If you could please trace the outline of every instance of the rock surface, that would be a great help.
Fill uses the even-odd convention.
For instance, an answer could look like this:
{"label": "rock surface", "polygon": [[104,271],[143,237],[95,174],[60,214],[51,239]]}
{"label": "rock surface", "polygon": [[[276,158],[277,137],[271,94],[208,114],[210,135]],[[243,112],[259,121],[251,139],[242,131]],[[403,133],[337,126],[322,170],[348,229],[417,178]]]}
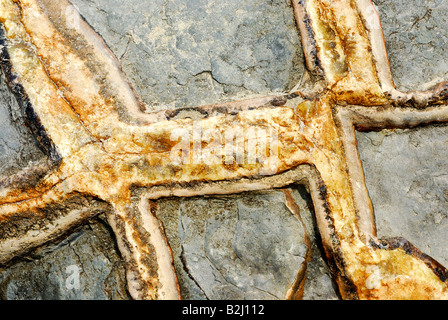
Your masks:
{"label": "rock surface", "polygon": [[304,262],[308,248],[304,241],[305,230],[301,222],[289,210],[284,203],[284,194],[280,191],[267,191],[241,194],[223,197],[205,197],[163,200],[159,205],[158,218],[162,221],[174,254],[183,297],[189,299],[284,299],[288,290],[292,285],[299,269]]}
{"label": "rock surface", "polygon": [[[235,0],[220,2],[209,0],[154,1],[72,0],[86,19],[102,36],[122,63],[123,69],[150,111],[171,107],[192,106],[287,91],[299,82],[304,70],[300,40],[288,0]],[[311,253],[303,295],[303,299],[338,299],[337,294],[320,250],[311,201],[304,188],[300,186],[291,190],[301,209],[300,214],[305,226],[287,210],[279,191],[252,193],[227,197],[159,200],[159,217],[164,224],[174,255],[182,292],[188,298],[234,299],[243,298],[275,299],[284,297],[303,261],[305,249],[304,235],[305,229],[311,240]],[[447,128],[442,126],[410,130],[357,133],[368,187],[375,209],[379,236],[403,236],[447,266],[446,242],[448,191]],[[0,271],[0,299],[127,299],[122,263],[109,230],[101,221],[94,219],[58,243],[48,245],[33,252],[27,261],[22,260]],[[442,0],[402,0],[392,1],[374,0],[380,11],[396,85],[404,89],[424,88],[441,78],[448,79],[447,2]],[[0,77],[0,175],[8,175],[44,157],[34,139],[24,126],[18,106]]]}
{"label": "rock surface", "polygon": [[[391,237],[402,236],[444,265],[448,267],[448,253],[446,249],[448,224],[447,214],[448,202],[448,127],[444,125],[423,127],[410,130],[402,130],[361,133],[357,134],[360,154],[363,164],[368,189],[374,207],[379,237]],[[447,1],[435,0],[423,1],[415,0],[408,0],[389,1],[375,0],[380,13],[392,70],[396,84],[402,90],[414,90],[425,89],[439,81],[448,79],[448,35],[446,31],[448,27],[446,12],[448,5]]]}
{"label": "rock surface", "polygon": [[280,0],[266,1],[240,0],[222,1],[196,0],[166,1],[74,0],[73,3],[97,32],[101,34],[121,62],[123,68],[150,111],[168,107],[195,106],[256,95],[262,96],[293,88],[301,78],[304,70],[303,55],[300,44],[300,38],[291,9],[287,1]]}
{"label": "rock surface", "polygon": [[397,0],[393,1],[381,0],[372,0],[377,6],[381,19],[392,71],[396,86],[403,90],[413,90],[426,89],[440,81],[448,79],[448,62],[447,55],[448,35],[447,31],[448,23],[446,13],[448,9],[448,2],[443,0],[429,0],[425,1],[413,0]]}
{"label": "rock surface", "polygon": [[[298,33],[289,3],[282,1],[228,1],[224,3],[209,1],[181,1],[177,3],[161,1],[92,1],[74,0],[73,2],[91,25],[100,33],[122,63],[123,69],[148,107],[148,111],[169,107],[192,106],[287,91],[296,85],[304,72],[303,57]],[[258,193],[232,197],[214,198],[211,205],[204,199],[178,200],[160,200],[159,204],[173,249],[180,254],[175,256],[183,292],[189,298],[259,298],[263,299],[284,298],[304,260],[306,249],[303,226],[286,208],[280,192],[263,194]],[[80,288],[76,293],[63,290],[65,268],[76,260],[72,252],[64,260],[60,258],[70,246],[51,246],[52,254],[39,255],[39,262],[20,262],[1,273],[0,283],[5,289],[3,297],[8,299],[33,298],[65,299],[126,297],[118,281],[115,282],[117,295],[113,296],[101,285],[92,290],[92,283],[104,283],[104,273],[108,273],[116,264],[104,260],[102,270],[95,271],[90,262],[93,252],[106,255],[93,239],[98,235],[85,231],[77,239],[85,239],[75,252],[85,281],[79,281]],[[325,264],[320,259],[331,296],[335,295]],[[19,144],[30,136],[4,135]],[[203,246],[209,249],[201,255],[196,257],[195,252],[202,252]],[[2,105],[7,113],[12,103]],[[101,235],[107,237],[107,231],[101,230]],[[9,156],[5,154],[4,159],[13,162]],[[33,150],[29,146],[24,146],[24,150]],[[42,283],[49,287],[42,291]],[[18,129],[8,123],[12,130]],[[4,173],[9,174],[4,164]],[[200,217],[209,217],[204,222]]]}
{"label": "rock surface", "polygon": [[43,158],[45,155],[40,149],[36,139],[31,134],[25,125],[24,117],[14,96],[10,91],[5,82],[5,78],[3,73],[0,69],[0,159],[0,177],[5,177],[17,172],[22,168],[32,164]]}
{"label": "rock surface", "polygon": [[100,219],[95,219],[75,231],[66,238],[56,243],[39,248],[30,253],[26,260],[21,260],[5,270],[0,270],[0,298],[11,300],[97,300],[112,299],[116,300],[129,299],[127,291],[123,264],[117,252],[113,238],[104,222]]}
{"label": "rock surface", "polygon": [[430,255],[444,265],[448,266],[448,257],[446,245],[448,239],[448,126],[428,127],[410,130],[398,130],[394,132],[373,132],[358,134],[360,153],[366,174],[367,187],[374,207],[379,238],[387,238],[400,236],[407,239],[425,253]]}

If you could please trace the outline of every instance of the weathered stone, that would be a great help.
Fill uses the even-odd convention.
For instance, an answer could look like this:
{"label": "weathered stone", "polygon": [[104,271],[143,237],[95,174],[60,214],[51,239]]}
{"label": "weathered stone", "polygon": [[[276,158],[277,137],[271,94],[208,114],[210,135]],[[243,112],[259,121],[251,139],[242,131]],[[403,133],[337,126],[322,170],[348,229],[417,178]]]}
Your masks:
{"label": "weathered stone", "polygon": [[[190,106],[240,98],[246,96],[269,94],[290,89],[299,81],[304,69],[300,40],[290,6],[285,2],[233,1],[219,4],[208,1],[186,1],[174,3],[156,2],[90,1],[74,0],[75,4],[90,24],[101,34],[116,56],[120,58],[124,70],[146,104],[168,106]],[[284,265],[271,258],[267,262],[242,256],[234,266],[247,267],[230,271],[222,286],[233,289],[227,292],[227,298],[243,298],[246,294],[254,298],[281,298],[291,284],[303,260],[303,233],[281,233],[278,222],[286,213],[285,205],[280,198],[269,205],[262,198],[253,202],[249,217],[254,223],[247,224],[248,219],[239,222],[237,231],[240,235],[250,232],[252,237],[245,240],[253,244],[262,243],[263,238],[256,235],[256,229],[266,223],[252,213],[257,209],[254,204],[272,208],[269,213],[277,223],[272,229],[273,235],[282,236],[283,241],[277,240],[278,256],[286,255],[297,258]],[[27,263],[26,274],[33,274],[20,282],[25,273],[16,273],[23,268],[22,262],[4,272],[3,282],[9,291],[4,298],[39,297],[50,297],[55,299],[92,297],[92,291],[86,286],[102,275],[102,270],[85,272],[86,282],[82,282],[80,291],[86,294],[60,291],[67,259],[59,260],[59,255],[50,254],[40,257],[41,265]],[[201,290],[206,291],[211,298],[226,297],[226,292],[213,291],[213,279],[202,278],[192,280],[184,275],[184,291],[189,292],[191,297],[205,297]],[[216,238],[229,236],[225,226],[237,223],[236,216],[231,216],[215,230]],[[41,288],[38,283],[47,283],[48,289],[41,295],[32,290],[26,294],[13,286]],[[224,247],[222,251],[215,250],[212,258],[218,262],[224,257],[234,257],[236,253],[228,252]],[[59,270],[58,277],[49,284],[47,267],[42,268],[42,264]],[[77,254],[82,259],[89,259],[92,247],[87,246],[84,251],[80,245]],[[256,252],[260,257],[271,254],[271,246],[266,243]],[[241,288],[234,287],[232,278],[239,277],[237,271],[248,276],[240,282]],[[20,144],[19,138],[32,140],[32,136],[16,137],[6,131],[5,137]],[[198,215],[210,215],[205,200],[194,200],[204,203]],[[196,270],[196,276],[202,276],[198,271],[199,265],[188,259],[188,267]],[[258,269],[260,281],[265,283],[257,284],[249,275]],[[235,208],[234,201],[222,198],[220,204]],[[184,246],[192,252],[200,249],[191,242]],[[210,247],[218,243],[207,235],[206,245]],[[160,200],[160,207],[166,207],[175,200]],[[96,297],[111,298],[111,296],[96,290]],[[53,249],[63,255],[64,246]],[[24,144],[23,149],[31,153],[33,149]],[[177,229],[169,236],[178,238]],[[296,226],[300,222],[289,214]],[[282,282],[272,281],[275,274]],[[243,242],[243,251],[250,244]],[[249,199],[261,196],[249,195]],[[185,269],[181,268],[179,272],[181,276]],[[10,156],[4,158],[11,162]],[[202,289],[198,290],[199,281]],[[23,154],[17,157],[23,159]]]}
{"label": "weathered stone", "polygon": [[302,184],[290,189],[295,201],[300,208],[300,216],[304,224],[311,243],[310,253],[310,257],[307,264],[306,275],[303,292],[302,300],[335,300],[339,299],[339,292],[335,283],[332,278],[329,268],[326,262],[325,254],[321,246],[321,241],[315,218],[313,204],[310,196],[306,189]]}
{"label": "weathered stone", "polygon": [[44,157],[44,153],[40,149],[36,140],[26,126],[23,113],[16,100],[6,84],[3,72],[0,69],[0,159],[0,177],[6,177],[35,162]]}
{"label": "weathered stone", "polygon": [[[299,38],[289,5],[284,1],[231,1],[223,2],[186,0],[174,3],[163,1],[73,0],[89,23],[100,33],[123,64],[123,68],[145,103],[161,108],[196,105],[288,90],[298,82],[304,70]],[[159,200],[160,212],[173,248],[183,291],[191,298],[240,298],[244,297],[273,298],[281,297],[297,270],[303,256],[302,230],[297,221],[289,218],[289,233],[278,228],[278,220],[287,216],[284,204],[279,198],[269,201],[272,193],[230,197],[174,200]],[[447,266],[448,259],[443,241],[447,223],[445,211],[448,199],[446,175],[445,127],[430,127],[423,129],[389,132],[359,133],[358,138],[368,186],[375,208],[380,236],[403,236]],[[96,299],[127,298],[123,285],[122,271],[111,239],[106,230],[90,232],[87,226],[51,249],[44,249],[30,262],[20,262],[0,273],[0,291],[3,298]],[[425,88],[448,74],[446,29],[448,21],[445,15],[447,4],[440,0],[422,2],[418,0],[389,2],[376,0],[380,11],[393,71],[397,85],[405,89]],[[4,176],[43,156],[36,143],[24,128],[17,106],[1,80],[0,88],[0,169]],[[313,240],[313,257],[309,264],[304,299],[332,299],[337,297],[330,278],[317,246]],[[81,290],[68,292],[65,287],[67,277],[66,266],[82,265]],[[302,199],[301,214],[311,238],[315,240],[311,206]],[[281,245],[275,256],[283,259],[281,265],[268,256],[269,265],[265,267],[259,257],[268,254],[272,243]],[[242,203],[252,202],[252,210],[242,209],[241,215],[235,203]],[[273,226],[268,239],[256,238],[261,229],[267,230]],[[268,281],[273,275],[280,276],[282,282],[275,285]],[[263,218],[268,212],[271,220],[268,226]],[[227,281],[216,291],[218,280]],[[193,223],[199,217],[208,217],[208,223],[204,220]],[[103,246],[95,240],[100,232]],[[248,251],[249,245],[257,245],[254,251]],[[235,236],[244,234],[254,236],[245,238]],[[271,208],[263,215],[256,214]],[[218,212],[213,216],[211,207]]]}
{"label": "weathered stone", "polygon": [[114,240],[108,228],[101,220],[95,220],[77,230],[66,238],[54,244],[50,244],[35,250],[29,254],[27,259],[17,262],[9,268],[0,271],[0,298],[11,300],[74,300],[93,299],[97,300],[112,299],[130,299],[127,292],[123,265],[115,247]]}
{"label": "weathered stone", "polygon": [[158,216],[164,224],[175,258],[176,267],[185,299],[284,299],[288,290],[293,284],[298,271],[305,260],[308,249],[305,240],[305,230],[301,222],[289,210],[284,203],[284,194],[280,191],[267,191],[220,197],[173,199],[161,201]]}
{"label": "weathered stone", "polygon": [[[112,5],[108,2],[75,0],[74,3],[92,26],[101,34],[114,52],[120,58],[123,68],[145,103],[163,107],[194,106],[202,104],[233,100],[248,96],[270,94],[291,89],[300,79],[304,70],[300,40],[290,6],[285,2],[228,1],[224,3],[205,1],[160,2],[126,4],[122,2]],[[209,298],[242,297],[244,290],[212,291],[214,280],[202,276],[201,290],[198,286],[199,280],[187,274],[181,259],[176,255],[178,276],[181,280],[183,292],[189,297],[205,298],[204,290]],[[316,246],[313,251],[314,260],[319,266],[310,278],[318,277],[321,283],[316,286],[310,284],[305,291],[305,296],[314,297],[316,291],[324,297],[336,297],[328,271]],[[246,292],[249,297],[266,297],[281,296],[280,292],[287,290],[287,284],[281,282],[274,289],[271,284],[270,293],[262,294],[254,288],[252,293]],[[167,228],[172,247],[178,246],[178,228]],[[284,203],[278,201],[272,205],[271,216],[278,219],[277,212],[284,210]],[[285,276],[289,280],[296,274],[300,264],[288,267],[289,277]],[[158,205],[162,208],[173,206],[173,200],[160,200]],[[285,242],[302,238],[293,234],[284,235]],[[197,242],[197,248],[190,243],[190,251],[200,251],[203,242]],[[190,259],[188,267],[197,269],[202,261],[198,260],[195,265]],[[217,229],[217,237],[226,235],[227,229]],[[207,206],[203,206],[198,214],[209,215]],[[221,285],[229,288],[234,288],[231,281]],[[280,250],[286,252],[289,248],[282,244]],[[180,209],[172,208],[171,216]],[[220,201],[226,204],[229,200],[224,198]],[[223,256],[232,254],[223,250]],[[255,237],[252,241],[257,242],[260,237]],[[260,248],[259,254],[264,254]]]}
{"label": "weathered stone", "polygon": [[400,236],[405,238],[444,265],[448,265],[448,257],[446,246],[448,239],[448,160],[448,126],[435,126],[409,130],[398,130],[394,132],[373,132],[358,134],[360,153],[366,175],[366,183],[374,206],[379,238],[387,238]]}
{"label": "weathered stone", "polygon": [[380,14],[392,71],[396,85],[403,90],[411,90],[426,89],[440,81],[447,80],[448,72],[448,62],[447,55],[448,35],[446,31],[448,27],[448,19],[446,15],[448,8],[448,2],[441,0],[430,0],[426,1],[412,0],[398,0],[394,1],[374,0]]}
{"label": "weathered stone", "polygon": [[276,92],[292,89],[302,77],[304,67],[299,35],[289,3],[285,1],[270,1],[236,0],[220,2],[204,0],[159,1],[138,1],[74,0],[73,2],[88,21],[104,38],[116,56],[120,58],[123,69],[145,103],[158,108],[194,106],[232,100],[248,96],[262,96]]}
{"label": "weathered stone", "polygon": [[[447,267],[448,257],[446,248],[448,221],[446,214],[448,203],[447,191],[448,187],[448,159],[447,155],[448,137],[448,127],[445,125],[424,127],[415,129],[361,133],[357,134],[359,149],[366,177],[366,182],[374,207],[379,237],[391,237],[402,236]],[[448,79],[448,38],[446,32],[448,25],[446,13],[448,6],[446,1],[431,0],[422,2],[417,0],[405,1],[389,1],[375,0],[380,13],[392,70],[396,84],[401,88],[411,90],[424,89],[442,79]]]}

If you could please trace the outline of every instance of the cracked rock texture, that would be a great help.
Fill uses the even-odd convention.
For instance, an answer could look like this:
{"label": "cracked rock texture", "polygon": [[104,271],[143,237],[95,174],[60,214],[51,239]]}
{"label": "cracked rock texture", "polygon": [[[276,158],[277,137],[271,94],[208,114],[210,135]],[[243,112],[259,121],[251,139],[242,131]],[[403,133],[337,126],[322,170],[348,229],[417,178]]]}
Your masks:
{"label": "cracked rock texture", "polygon": [[[228,1],[221,3],[214,1],[94,1],[74,0],[73,2],[91,25],[100,33],[122,63],[123,69],[146,104],[152,106],[148,111],[168,107],[191,106],[288,91],[294,87],[302,76],[304,69],[300,39],[289,3],[285,1]],[[176,200],[159,200],[159,207],[164,208],[159,215],[164,218],[173,250],[177,250],[176,261],[184,295],[193,298],[254,298],[267,299],[284,298],[304,260],[306,249],[303,226],[286,208],[282,197],[277,192],[248,194],[242,196],[214,198],[209,205],[206,199]],[[76,251],[82,273],[89,281],[81,281],[78,293],[68,293],[60,289],[63,278],[62,271],[72,262],[53,254],[39,256],[40,264],[33,263],[24,268],[20,263],[4,271],[0,283],[9,290],[4,298],[42,297],[40,283],[45,283],[52,293],[43,297],[57,299],[90,298],[115,298],[101,286],[91,287],[93,282],[103,283],[104,272],[112,268],[111,263],[104,261],[104,271],[88,268],[92,251],[105,249],[96,247],[96,242],[87,240],[96,235],[84,231],[83,236],[85,248]],[[328,270],[317,247],[313,247],[313,262],[308,266],[308,270],[318,270],[317,275],[310,275],[310,279],[320,279],[319,298],[336,298]],[[312,224],[311,211],[306,207],[308,203],[304,202],[303,214],[307,214]],[[125,297],[117,280],[115,290]],[[57,246],[53,252],[65,253]],[[310,236],[314,238],[314,230],[311,226]],[[50,277],[56,277],[59,281],[50,281]],[[311,288],[307,294],[314,295]]]}
{"label": "cracked rock texture", "polygon": [[148,1],[96,0],[72,0],[96,31],[100,33],[122,63],[123,69],[148,107],[148,111],[170,107],[194,106],[256,95],[264,95],[292,89],[301,78],[304,68],[299,34],[288,1],[282,0],[257,1],[249,0],[214,1],[206,0],[183,0],[177,1],[155,0]]}
{"label": "cracked rock texture", "polygon": [[0,177],[7,176],[18,171],[22,168],[33,163],[44,157],[44,153],[39,148],[37,140],[31,135],[29,130],[26,128],[23,116],[13,94],[11,94],[8,87],[5,82],[5,78],[3,73],[0,69],[0,159]]}
{"label": "cracked rock texture", "polygon": [[448,79],[448,55],[447,51],[448,39],[448,20],[446,14],[448,7],[448,2],[444,0],[396,0],[392,1],[384,0],[372,0],[377,6],[381,19],[392,71],[396,86],[403,90],[411,90],[426,89],[440,81]]}
{"label": "cracked rock texture", "polygon": [[114,241],[107,227],[101,219],[95,219],[76,230],[66,238],[57,243],[45,246],[33,251],[26,260],[19,261],[12,266],[0,272],[0,299],[53,300],[63,299],[72,300],[92,299],[99,300],[112,299],[116,300],[129,299],[127,291],[124,269],[120,258],[115,247]]}
{"label": "cracked rock texture", "polygon": [[[186,299],[206,298],[211,299],[280,299],[285,297],[287,289],[292,285],[298,269],[304,261],[307,248],[303,240],[305,235],[303,226],[284,204],[284,197],[281,191],[268,191],[222,197],[205,197],[167,200],[160,203],[158,216],[170,236],[169,241],[176,257],[176,264],[180,270],[182,290]],[[277,214],[270,214],[274,209]]]}
{"label": "cracked rock texture", "polygon": [[[178,1],[156,0],[72,0],[86,19],[104,39],[121,62],[125,72],[150,111],[173,107],[192,106],[288,91],[300,81],[304,68],[299,36],[288,0],[182,0]],[[311,241],[311,256],[307,268],[303,299],[338,299],[337,294],[320,250],[312,204],[304,187],[290,189],[300,208],[300,215],[306,227],[287,210],[280,191],[260,192],[233,196],[159,200],[160,216],[172,247],[182,292],[186,298],[205,299],[234,299],[245,298],[276,299],[284,296],[303,262],[306,249],[304,234],[306,229]],[[357,134],[368,187],[375,209],[379,236],[403,236],[447,266],[446,241],[448,190],[447,129],[443,126],[405,130],[362,133]],[[35,250],[30,256],[0,270],[0,299],[127,299],[123,267],[112,236],[101,219],[94,219],[60,241]],[[448,79],[447,1],[441,0],[400,0],[392,1],[374,0],[380,12],[396,84],[403,89],[425,88],[440,78]],[[25,126],[17,104],[0,77],[0,175],[5,176],[44,157]]]}
{"label": "cracked rock texture", "polygon": [[[305,241],[307,231],[301,221],[286,207],[283,194],[280,190],[248,193],[223,197],[205,197],[178,199],[160,200],[158,217],[163,223],[171,245],[184,299],[285,299],[288,290],[292,285],[309,249]],[[328,298],[333,293],[330,279],[324,277],[326,281],[321,289],[329,288]],[[308,205],[297,191],[293,190],[297,200],[304,208]]]}
{"label": "cracked rock texture", "polygon": [[[448,125],[422,127],[410,130],[402,130],[361,133],[357,133],[360,155],[363,163],[367,186],[374,207],[379,238],[402,236],[444,265],[448,267],[448,219],[447,215],[448,201]],[[389,1],[375,0],[380,13],[393,74],[397,86],[405,90],[425,89],[443,79],[448,81],[448,19],[446,15],[448,2],[441,0],[429,0],[424,2],[417,0],[406,0]]]}

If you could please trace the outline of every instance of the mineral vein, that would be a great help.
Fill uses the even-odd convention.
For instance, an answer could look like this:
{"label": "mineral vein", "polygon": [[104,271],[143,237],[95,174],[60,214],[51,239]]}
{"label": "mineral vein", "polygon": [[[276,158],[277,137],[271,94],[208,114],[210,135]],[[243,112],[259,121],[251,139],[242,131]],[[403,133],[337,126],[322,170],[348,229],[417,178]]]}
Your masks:
{"label": "mineral vein", "polygon": [[447,269],[403,239],[381,240],[377,238],[372,208],[365,185],[354,133],[355,129],[406,128],[429,123],[448,121],[448,86],[444,82],[425,92],[399,92],[393,84],[379,18],[370,0],[292,0],[294,12],[301,33],[308,71],[317,79],[313,91],[299,90],[284,95],[194,108],[204,117],[198,120],[175,117],[180,111],[172,110],[149,114],[142,112],[142,104],[121,70],[118,62],[99,36],[90,28],[67,0],[0,0],[1,47],[2,67],[7,75],[10,87],[21,103],[29,123],[51,161],[38,170],[32,168],[0,182],[0,264],[5,262],[53,239],[99,212],[106,212],[125,260],[130,294],[137,299],[178,299],[180,295],[169,244],[156,214],[157,206],[152,200],[168,196],[184,197],[209,194],[229,194],[252,190],[279,188],[298,183],[307,184],[314,202],[319,229],[328,260],[342,297],[348,299],[447,298]]}

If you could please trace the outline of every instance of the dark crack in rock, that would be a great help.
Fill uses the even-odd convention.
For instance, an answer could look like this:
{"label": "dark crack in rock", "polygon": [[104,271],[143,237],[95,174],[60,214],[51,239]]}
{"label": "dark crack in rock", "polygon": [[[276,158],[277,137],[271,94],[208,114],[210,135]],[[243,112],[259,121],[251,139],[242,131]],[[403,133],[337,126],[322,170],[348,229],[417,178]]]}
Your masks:
{"label": "dark crack in rock", "polygon": [[310,239],[311,247],[310,257],[307,264],[306,275],[303,292],[302,300],[337,300],[340,298],[338,289],[336,284],[333,280],[330,270],[326,262],[325,254],[321,245],[321,240],[315,217],[314,208],[311,197],[303,185],[296,185],[298,186],[293,186],[289,189],[295,201],[300,208],[300,216],[305,226],[308,235]]}
{"label": "dark crack in rock", "polygon": [[10,91],[5,81],[4,74],[0,68],[0,159],[0,179],[16,173],[24,167],[30,166],[46,156],[39,147],[37,140],[32,136],[29,128],[27,128],[23,113],[14,96]]}

